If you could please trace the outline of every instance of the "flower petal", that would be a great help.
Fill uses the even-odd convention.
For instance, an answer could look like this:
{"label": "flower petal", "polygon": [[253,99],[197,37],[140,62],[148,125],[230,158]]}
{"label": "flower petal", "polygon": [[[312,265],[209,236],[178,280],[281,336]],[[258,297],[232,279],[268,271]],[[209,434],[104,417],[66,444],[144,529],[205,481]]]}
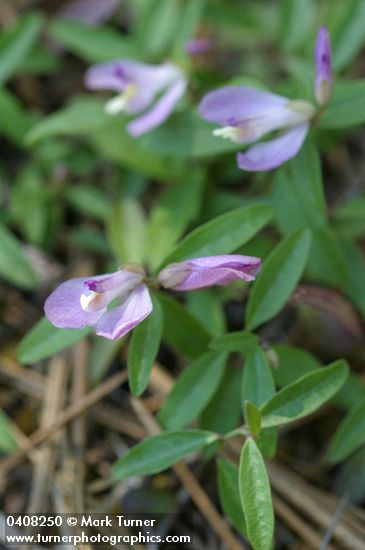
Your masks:
{"label": "flower petal", "polygon": [[266,171],[274,169],[296,155],[303,144],[309,128],[309,124],[305,123],[297,126],[289,130],[279,137],[253,146],[244,153],[238,153],[237,158],[238,167],[243,170],[250,171]]}
{"label": "flower petal", "polygon": [[208,52],[212,49],[212,40],[206,37],[202,37],[198,38],[194,38],[189,41],[185,44],[185,52],[189,55],[194,56],[204,54]]}
{"label": "flower petal", "polygon": [[109,63],[105,63],[93,66],[87,72],[85,78],[85,83],[86,87],[93,90],[102,89],[109,89],[118,92],[123,92],[127,86],[135,85],[135,93],[129,100],[125,111],[131,114],[140,112],[147,108],[157,94],[172,83],[180,79],[183,73],[179,68],[170,63],[166,63],[159,65],[152,65],[126,60],[121,60]]}
{"label": "flower petal", "polygon": [[315,54],[316,76],[314,86],[314,92],[317,102],[322,106],[326,105],[330,100],[332,89],[332,58],[329,34],[326,28],[321,27],[318,33],[315,48]]}
{"label": "flower petal", "polygon": [[102,316],[99,320],[96,326],[96,333],[100,336],[113,340],[120,338],[123,336],[144,320],[152,312],[152,303],[148,289],[144,284],[140,284],[121,305],[106,312]]}
{"label": "flower petal", "polygon": [[149,111],[136,119],[127,126],[128,131],[133,137],[137,137],[159,126],[168,118],[177,103],[184,94],[187,86],[187,82],[185,78],[181,78],[175,83],[174,83]]}
{"label": "flower petal", "polygon": [[212,256],[194,259],[179,263],[171,264],[161,271],[158,278],[163,287],[181,291],[189,291],[209,287],[215,285],[226,285],[236,280],[252,281],[261,268],[261,262],[259,258],[239,255],[222,255],[220,256]]}
{"label": "flower petal", "polygon": [[65,5],[57,12],[57,16],[61,18],[77,21],[90,26],[97,26],[107,20],[116,10],[120,4],[120,0],[73,0]]}
{"label": "flower petal", "polygon": [[102,293],[119,289],[121,294],[138,285],[143,280],[143,274],[130,271],[125,269],[121,269],[113,273],[92,278],[85,281],[85,286],[90,290],[94,292]]}
{"label": "flower petal", "polygon": [[85,292],[85,285],[86,279],[82,278],[76,278],[61,284],[46,300],[44,308],[45,314],[48,320],[56,327],[61,328],[77,329],[92,325],[96,323],[103,313],[103,311],[84,311],[81,306],[80,299]]}
{"label": "flower petal", "polygon": [[199,112],[203,119],[225,126],[236,126],[253,118],[264,116],[286,105],[289,101],[287,98],[261,90],[247,87],[229,86],[209,93],[204,96],[199,106]]}

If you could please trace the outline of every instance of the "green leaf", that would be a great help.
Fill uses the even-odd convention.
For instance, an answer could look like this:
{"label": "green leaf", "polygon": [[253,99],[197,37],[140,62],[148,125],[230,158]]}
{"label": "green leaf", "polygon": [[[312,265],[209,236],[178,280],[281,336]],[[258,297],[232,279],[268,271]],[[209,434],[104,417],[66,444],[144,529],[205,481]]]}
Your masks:
{"label": "green leaf", "polygon": [[163,262],[163,266],[173,262],[177,262],[188,259],[204,256],[224,254],[229,254],[247,242],[270,220],[272,213],[271,208],[264,204],[256,204],[251,206],[240,208],[219,216],[195,229],[189,234],[177,245],[173,251]]}
{"label": "green leaf", "polygon": [[257,335],[248,332],[240,331],[228,333],[215,337],[209,344],[209,348],[213,350],[231,352],[238,352],[245,356],[255,347],[258,345],[259,340]]}
{"label": "green leaf", "polygon": [[139,202],[132,198],[128,197],[121,201],[117,202],[112,209],[107,228],[108,240],[117,260],[122,263],[136,263],[143,264],[145,257],[146,224],[144,212]]}
{"label": "green leaf", "polygon": [[96,338],[91,341],[90,352],[88,359],[88,375],[91,385],[96,385],[100,383],[110,366],[114,358],[117,354],[119,350],[125,342],[125,338],[114,340],[109,340],[105,338]]}
{"label": "green leaf", "polygon": [[331,441],[327,454],[328,461],[333,464],[341,461],[345,459],[356,450],[365,443],[365,397],[360,402],[356,404],[350,412],[344,419],[335,433]]}
{"label": "green leaf", "polygon": [[[276,383],[280,386],[285,386],[296,381],[299,378],[309,373],[314,371],[320,367],[320,362],[312,355],[303,349],[285,345],[275,345],[274,350],[277,355],[278,361],[277,367],[273,369],[273,373]],[[332,399],[333,403],[346,410],[351,409],[354,403],[365,397],[365,389],[363,385],[356,376],[350,374],[345,383]]]}
{"label": "green leaf", "polygon": [[256,436],[260,434],[261,428],[261,414],[259,408],[251,402],[246,400],[244,403],[244,412],[246,421],[249,429],[252,435]]}
{"label": "green leaf", "polygon": [[309,230],[299,229],[294,232],[278,244],[264,263],[261,273],[255,282],[248,303],[246,311],[246,328],[252,330],[273,317],[283,308],[297,284],[305,267],[310,248],[311,238]]}
{"label": "green leaf", "polygon": [[[150,56],[160,56],[163,52],[171,50],[171,44],[180,24],[181,14],[181,5],[178,0],[156,0],[145,18],[144,24],[139,28],[139,37],[143,43],[143,50]],[[155,32],[158,27],[158,33]]]}
{"label": "green leaf", "polygon": [[[49,214],[49,210],[48,206],[51,198],[49,186],[46,187],[42,173],[35,163],[28,163],[19,173],[11,189],[11,206],[10,211],[13,219],[19,229],[25,237],[26,241],[34,244],[37,246],[43,246],[46,239],[46,235],[49,229],[48,224]],[[32,216],[29,216],[29,212],[32,212]]]}
{"label": "green leaf", "polygon": [[4,226],[0,224],[0,276],[4,278],[11,283],[22,288],[31,289],[37,286],[37,278],[28,260],[24,254],[20,243],[12,233]]}
{"label": "green leaf", "polygon": [[73,53],[79,56],[88,62],[93,63],[103,62],[123,58],[129,58],[134,59],[139,57],[138,51],[135,45],[129,37],[123,36],[120,31],[104,26],[98,28],[89,26],[78,22],[64,19],[56,19],[51,22],[48,28],[50,36]]}
{"label": "green leaf", "polygon": [[0,39],[0,85],[2,84],[16,72],[19,66],[26,57],[29,51],[40,33],[43,22],[43,17],[37,13],[30,13],[20,19],[18,23],[9,30],[3,33]]}
{"label": "green leaf", "polygon": [[333,217],[334,226],[337,232],[346,238],[353,239],[361,238],[364,233],[365,235],[365,195],[361,194],[349,199],[342,203],[334,210]]}
{"label": "green leaf", "polygon": [[187,305],[188,309],[202,324],[210,334],[221,334],[225,332],[226,326],[226,320],[222,302],[218,294],[212,289],[204,289],[198,291],[187,293]]}
{"label": "green leaf", "polygon": [[161,199],[157,200],[151,210],[147,233],[148,243],[147,241],[148,258],[152,268],[156,268],[166,255],[170,252],[171,248],[185,231],[188,225],[196,216],[200,208],[204,183],[204,177],[201,171],[193,171],[188,185],[184,182],[177,185],[173,185],[166,193],[162,195]]}
{"label": "green leaf", "polygon": [[242,401],[248,400],[259,407],[268,400],[275,394],[275,386],[271,367],[270,366],[266,355],[258,345],[250,353],[247,357],[244,367],[242,383]]}
{"label": "green leaf", "polygon": [[299,378],[320,368],[321,364],[314,356],[305,350],[291,346],[279,344],[273,347],[274,351],[277,355],[278,363],[275,369],[272,370],[275,381],[279,386],[284,386],[294,382]]}
{"label": "green leaf", "polygon": [[128,351],[128,359],[129,385],[132,393],[137,396],[141,395],[148,385],[150,374],[153,364],[158,352],[163,328],[163,319],[161,306],[155,297],[153,300],[153,309],[151,314],[140,324],[133,331]]}
{"label": "green leaf", "polygon": [[186,3],[185,2],[182,16],[180,19],[175,37],[176,49],[183,50],[186,44],[196,33],[206,5],[206,0],[193,0]]}
{"label": "green leaf", "polygon": [[365,79],[361,80],[335,83],[332,100],[331,100],[319,122],[319,127],[326,129],[337,129],[350,127],[359,125],[365,123]]}
{"label": "green leaf", "polygon": [[365,36],[363,23],[365,16],[365,4],[364,0],[348,0],[344,6],[345,10],[344,15],[341,19],[340,23],[332,34],[331,31],[333,56],[333,66],[337,71],[346,68],[354,57],[359,53],[363,46],[365,41]]}
{"label": "green leaf", "polygon": [[239,483],[239,477],[238,468],[228,461],[220,458],[217,463],[218,471],[218,482],[219,498],[224,514],[236,529],[247,538],[247,533],[238,489]]}
{"label": "green leaf", "polygon": [[278,430],[277,426],[272,428],[265,428],[261,429],[259,438],[257,439],[256,443],[261,453],[265,459],[269,459],[273,458],[276,454],[278,443]]}
{"label": "green leaf", "polygon": [[84,185],[82,186],[71,186],[66,189],[66,193],[65,195],[68,202],[83,215],[90,216],[101,221],[105,221],[110,213],[111,209],[111,202],[103,191],[90,185]]}
{"label": "green leaf", "polygon": [[281,425],[303,417],[308,415],[319,408],[337,392],[345,382],[348,376],[348,367],[345,361],[339,360],[327,367],[319,369],[300,378],[295,382],[286,386],[282,389],[272,398],[261,407],[262,421],[263,427],[268,427]]}
{"label": "green leaf", "polygon": [[222,378],[227,357],[226,353],[208,352],[197,359],[187,368],[183,372],[178,378],[173,388],[166,398],[163,406],[158,415],[158,420],[165,429],[170,430],[180,429],[188,424],[197,417],[211,399],[217,388]]}
{"label": "green leaf", "polygon": [[241,374],[240,369],[232,368],[228,365],[223,376],[220,384],[212,399],[202,413],[200,419],[200,427],[221,434],[225,434],[238,427],[241,413],[241,400],[240,396],[241,380]]}
{"label": "green leaf", "polygon": [[154,152],[160,154],[186,158],[198,158],[216,155],[239,150],[239,144],[214,136],[213,133],[214,125],[205,121],[194,112],[185,111],[181,113],[175,113],[161,126],[150,132],[141,138],[140,144],[143,149],[149,152]]}
{"label": "green leaf", "polygon": [[2,409],[0,409],[0,450],[4,453],[9,454],[15,451],[18,446],[15,437],[14,437],[12,424],[10,420]]}
{"label": "green leaf", "polygon": [[193,359],[201,355],[206,352],[211,336],[197,319],[178,302],[166,294],[161,292],[158,296],[163,309],[164,321],[164,338],[168,344],[177,349],[182,355]]}
{"label": "green leaf", "polygon": [[239,491],[249,540],[255,550],[271,550],[274,532],[274,517],[270,486],[268,477],[262,456],[254,441],[250,437],[244,445],[241,454],[239,470]]}
{"label": "green leaf", "polygon": [[282,166],[275,174],[273,184],[273,205],[275,212],[275,218],[282,233],[287,234],[302,226],[312,229],[323,226],[326,221],[326,205],[323,187],[320,157],[317,148],[309,137],[300,152],[296,157]]}
{"label": "green leaf", "polygon": [[45,117],[41,118],[29,132],[26,137],[26,143],[31,146],[43,139],[55,136],[78,136],[87,135],[111,124],[110,117],[104,111],[104,103],[101,99],[85,96],[76,98],[62,109]]}
{"label": "green leaf", "polygon": [[78,342],[86,337],[92,331],[89,327],[78,330],[61,329],[54,327],[47,319],[42,318],[21,341],[17,348],[17,358],[21,363],[31,364],[51,356],[64,349]]}
{"label": "green leaf", "polygon": [[133,448],[113,465],[113,475],[114,479],[120,479],[135,476],[153,474],[166,469],[179,461],[188,455],[197,451],[217,440],[216,434],[210,432],[197,430],[185,431],[169,432],[147,438]]}
{"label": "green leaf", "polygon": [[283,0],[279,3],[280,7],[280,21],[279,36],[283,49],[288,52],[294,51],[304,44],[308,38],[308,34],[314,15],[314,6],[312,0]]}
{"label": "green leaf", "polygon": [[0,133],[16,145],[23,147],[24,136],[28,131],[30,123],[28,114],[22,106],[16,96],[11,94],[7,89],[0,89]]}
{"label": "green leaf", "polygon": [[89,141],[98,154],[111,161],[121,166],[126,167],[140,173],[168,183],[172,181],[181,182],[185,182],[191,173],[180,159],[163,156],[150,152],[141,149],[140,140],[137,140],[128,135],[122,118],[109,117],[109,124],[103,127],[98,128],[98,131],[92,132],[88,131],[83,133],[83,137]]}

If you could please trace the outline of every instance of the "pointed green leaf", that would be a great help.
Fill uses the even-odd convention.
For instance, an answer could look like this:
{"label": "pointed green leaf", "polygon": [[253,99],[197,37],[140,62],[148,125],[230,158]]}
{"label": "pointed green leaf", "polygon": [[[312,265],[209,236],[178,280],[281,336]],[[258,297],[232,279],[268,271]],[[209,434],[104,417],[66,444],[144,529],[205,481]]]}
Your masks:
{"label": "pointed green leaf", "polygon": [[209,343],[209,347],[214,350],[220,351],[233,352],[238,352],[246,356],[258,343],[258,337],[254,334],[248,332],[240,331],[236,332],[228,333],[222,335],[215,338]]}
{"label": "pointed green leaf", "polygon": [[64,349],[78,342],[86,337],[91,331],[90,327],[78,330],[61,329],[54,327],[47,319],[42,318],[21,341],[17,348],[17,356],[18,360],[24,363],[31,364],[51,356]]}
{"label": "pointed green leaf", "polygon": [[4,83],[12,74],[16,72],[19,66],[26,57],[32,46],[40,33],[43,21],[42,16],[38,13],[31,13],[19,19],[16,25],[7,31],[2,33],[0,40],[0,85]]}
{"label": "pointed green leaf", "polygon": [[226,254],[231,253],[251,239],[269,220],[272,214],[271,208],[264,204],[257,204],[251,206],[240,208],[219,216],[200,226],[189,234],[178,244],[170,255],[164,260],[163,265],[170,263],[203,256]]}
{"label": "pointed green leaf", "polygon": [[13,452],[17,449],[18,445],[14,436],[12,423],[4,411],[0,408],[0,451],[5,452],[3,453],[9,454]]}
{"label": "pointed green leaf", "polygon": [[3,277],[11,283],[21,288],[30,289],[34,288],[37,284],[37,278],[30,263],[24,254],[20,243],[16,237],[4,226],[0,224],[0,276]]}
{"label": "pointed green leaf", "polygon": [[365,79],[357,80],[345,82],[338,82],[334,87],[333,96],[331,100],[319,122],[319,127],[327,129],[336,129],[345,128],[353,126],[357,126],[365,122]]}
{"label": "pointed green leaf", "polygon": [[218,472],[218,482],[219,498],[223,511],[225,515],[235,528],[247,538],[247,533],[238,489],[239,477],[239,473],[238,468],[228,461],[220,458],[217,464]]}
{"label": "pointed green leaf", "polygon": [[118,30],[111,27],[102,26],[98,27],[86,25],[76,21],[61,19],[54,19],[48,27],[48,31],[51,37],[61,44],[70,51],[91,63],[98,63],[123,58],[133,58],[138,57],[138,50],[129,37],[126,36]]}
{"label": "pointed green leaf", "polygon": [[348,456],[365,443],[365,399],[362,399],[350,412],[344,419],[335,433],[332,439],[328,450],[327,457],[330,463],[337,463],[347,458]]}
{"label": "pointed green leaf", "polygon": [[227,365],[224,375],[218,388],[211,400],[200,416],[200,427],[217,433],[224,434],[237,428],[240,422],[241,410],[240,388],[241,384],[241,373],[239,369],[233,368]]}
{"label": "pointed green leaf", "polygon": [[163,318],[161,306],[156,298],[153,298],[153,309],[151,314],[140,324],[133,331],[128,351],[128,359],[129,385],[132,393],[137,396],[141,395],[148,385],[151,370],[159,348],[163,327]]}
{"label": "pointed green leaf", "polygon": [[311,243],[311,237],[308,230],[298,229],[278,244],[264,263],[262,270],[254,284],[248,303],[246,313],[246,328],[252,330],[273,317],[283,308],[297,284],[305,267]]}
{"label": "pointed green leaf", "polygon": [[252,435],[256,436],[260,434],[261,428],[261,415],[260,411],[256,405],[251,402],[246,400],[244,403],[244,412],[246,421],[249,429]]}
{"label": "pointed green leaf", "polygon": [[300,378],[295,382],[286,386],[282,389],[272,398],[261,407],[262,421],[263,427],[268,427],[281,425],[303,417],[308,415],[319,408],[337,392],[345,382],[348,376],[348,367],[345,361],[339,360],[327,367],[318,369]]}
{"label": "pointed green leaf", "polygon": [[197,417],[211,399],[219,384],[223,375],[227,354],[220,352],[208,352],[194,361],[189,367],[184,370],[177,380],[172,390],[168,395],[161,410],[158,415],[158,419],[165,429],[179,429],[186,425]]}
{"label": "pointed green leaf", "polygon": [[261,348],[258,346],[251,351],[246,360],[244,366],[242,384],[242,393],[241,397],[243,401],[249,400],[255,405],[259,407],[272,397],[275,393],[275,386],[272,371],[266,355]]}
{"label": "pointed green leaf", "polygon": [[164,338],[170,345],[178,350],[182,355],[193,359],[203,354],[206,350],[211,337],[201,323],[185,308],[178,302],[165,293],[160,292],[158,296],[163,309],[164,321]]}
{"label": "pointed green leaf", "polygon": [[148,244],[147,249],[149,261],[154,269],[170,251],[172,247],[185,231],[188,225],[198,213],[201,202],[204,183],[204,177],[200,171],[196,171],[192,173],[188,186],[185,182],[171,186],[166,193],[162,195],[161,199],[157,200],[151,210],[150,215],[147,233]]}
{"label": "pointed green leaf", "polygon": [[124,200],[116,202],[112,210],[107,227],[108,240],[116,258],[122,263],[143,263],[145,258],[145,254],[146,222],[144,212],[139,202],[131,198],[125,198]]}
{"label": "pointed green leaf", "polygon": [[169,432],[150,437],[144,440],[133,448],[113,465],[113,475],[114,479],[118,479],[141,475],[153,474],[166,469],[179,461],[188,455],[197,451],[217,440],[216,434],[209,432],[197,430],[187,431]]}
{"label": "pointed green leaf", "polygon": [[261,454],[253,439],[249,438],[244,445],[241,454],[239,472],[239,491],[248,535],[250,542],[255,550],[271,550],[274,531],[274,517],[270,486],[268,477],[263,459]]}

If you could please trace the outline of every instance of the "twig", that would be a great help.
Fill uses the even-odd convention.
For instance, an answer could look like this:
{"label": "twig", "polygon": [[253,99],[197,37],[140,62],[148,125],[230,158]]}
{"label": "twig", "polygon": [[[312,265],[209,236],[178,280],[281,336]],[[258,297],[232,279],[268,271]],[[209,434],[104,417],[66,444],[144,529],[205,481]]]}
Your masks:
{"label": "twig", "polygon": [[127,380],[129,373],[125,370],[107,379],[104,383],[97,388],[86,395],[83,399],[67,408],[52,425],[45,429],[39,429],[30,436],[28,445],[0,462],[0,479],[5,476],[14,468],[19,465],[34,448],[46,441],[61,429],[65,425],[76,417],[84,412]]}
{"label": "twig", "polygon": [[[68,375],[68,369],[64,358],[60,356],[55,356],[50,363],[50,369],[45,389],[43,406],[40,424],[41,429],[45,429],[53,423],[64,406],[65,392]],[[27,513],[33,514],[40,513],[44,504],[48,487],[48,482],[54,467],[55,457],[55,450],[54,446],[49,446],[40,450],[34,455],[35,463],[29,500],[27,508]]]}
{"label": "twig", "polygon": [[[85,497],[84,490],[85,470],[84,453],[86,441],[86,424],[84,415],[80,415],[73,420],[72,427],[72,436],[73,450],[75,458],[74,463],[74,472],[75,482],[73,486],[73,496],[74,506],[73,508],[76,513],[82,513],[85,509]],[[83,341],[76,346],[73,354],[74,360],[72,395],[72,400],[75,405],[84,398],[87,388],[87,363],[89,347],[87,342]]]}
{"label": "twig", "polygon": [[[289,528],[300,536],[302,541],[305,541],[309,548],[318,549],[321,541],[321,535],[317,532],[306,522],[283,500],[278,496],[274,494],[273,500],[275,511],[281,519],[285,521]],[[333,546],[328,546],[326,550],[335,550]]]}
{"label": "twig", "polygon": [[[229,526],[220,514],[189,468],[185,464],[181,462],[172,467],[175,473],[194,502],[199,510],[209,523],[213,531],[223,540],[230,550],[242,550],[244,547],[243,543],[235,536]],[[153,435],[161,432],[159,425],[151,414],[139,399],[132,397],[132,406],[141,422],[149,433]]]}

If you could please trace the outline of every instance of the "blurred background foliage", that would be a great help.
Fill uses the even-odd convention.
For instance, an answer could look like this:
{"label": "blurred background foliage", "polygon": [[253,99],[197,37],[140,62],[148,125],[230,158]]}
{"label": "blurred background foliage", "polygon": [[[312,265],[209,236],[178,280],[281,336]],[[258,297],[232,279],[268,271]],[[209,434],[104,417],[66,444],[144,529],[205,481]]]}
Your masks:
{"label": "blurred background foliage", "polygon": [[[0,300],[3,311],[0,338],[4,357],[14,359],[16,344],[19,362],[42,369],[44,359],[84,338],[88,331],[57,331],[41,318],[44,300],[56,283],[72,276],[105,272],[125,262],[144,262],[152,272],[168,257],[181,237],[207,221],[241,207],[261,205],[272,207],[274,213],[269,225],[237,251],[266,258],[279,241],[301,227],[309,230],[313,239],[302,279],[285,307],[269,316],[267,324],[246,312],[246,322],[270,347],[275,384],[281,388],[322,364],[344,356],[351,363],[351,377],[334,399],[333,409],[288,436],[284,433],[279,458],[311,483],[332,493],[351,494],[348,500],[364,501],[365,472],[360,449],[364,442],[364,359],[363,318],[365,314],[365,171],[364,167],[365,141],[365,0],[320,0],[119,0],[101,24],[70,16],[64,8],[72,2],[50,1],[3,0],[0,9],[0,134],[1,152],[0,177]],[[320,24],[330,29],[335,73],[334,98],[298,156],[273,173],[250,174],[239,171],[234,160],[238,145],[212,137],[211,125],[198,118],[196,104],[207,91],[228,84],[243,84],[272,90],[289,97],[312,100],[314,67],[313,46]],[[87,92],[82,79],[89,65],[124,57],[156,64],[170,59],[187,71],[190,90],[170,119],[161,127],[135,141],[126,133],[126,116],[110,117],[102,109],[110,94]],[[187,361],[200,355],[227,331],[243,330],[247,287],[235,286],[190,294],[184,304],[163,295],[165,343],[158,358],[176,374]],[[239,369],[226,369],[221,383],[201,413],[201,426],[225,433],[236,426],[240,414]],[[124,342],[111,343],[93,339],[89,352],[89,384],[96,385],[114,364]],[[0,447],[10,453],[16,445],[6,413],[0,417],[1,430]],[[200,55],[190,57],[184,48],[191,38],[207,38],[210,50]],[[20,403],[5,401],[3,407],[11,417]],[[229,466],[223,466],[219,476],[230,476]],[[329,440],[343,418],[343,423],[327,448]],[[285,549],[285,527],[280,545]],[[319,464],[325,454],[328,465]],[[341,466],[328,468],[345,459]]]}

